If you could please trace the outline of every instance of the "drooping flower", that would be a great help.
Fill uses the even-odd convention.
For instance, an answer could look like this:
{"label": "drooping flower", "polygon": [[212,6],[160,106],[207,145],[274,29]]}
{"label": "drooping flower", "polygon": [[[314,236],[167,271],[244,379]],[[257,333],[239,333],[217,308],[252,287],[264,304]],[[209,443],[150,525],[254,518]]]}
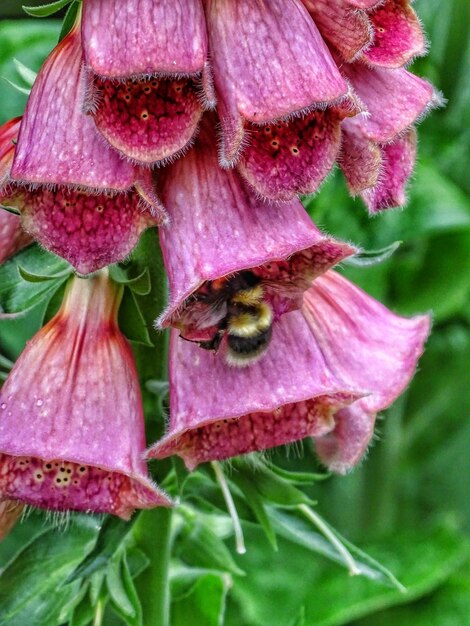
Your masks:
{"label": "drooping flower", "polygon": [[335,272],[329,271],[317,278],[305,295],[302,310],[286,313],[274,328],[271,346],[263,359],[244,369],[232,369],[219,355],[201,349],[193,343],[181,341],[175,330],[172,335],[170,351],[170,422],[168,434],[148,451],[149,456],[160,458],[175,454],[183,458],[188,468],[192,469],[200,463],[290,443],[309,436],[315,437],[321,460],[334,471],[344,473],[360,460],[372,436],[376,413],[389,406],[403,390],[412,376],[429,330],[429,319],[425,316],[406,319],[395,315]]}
{"label": "drooping flower", "polygon": [[121,159],[98,135],[92,121],[81,109],[85,86],[85,74],[82,64],[79,28],[75,27],[67,37],[63,39],[46,60],[33,86],[20,127],[12,165],[12,136],[6,139],[9,149],[8,183],[0,193],[0,202],[20,209],[24,228],[44,246],[72,263],[79,272],[85,274],[122,259],[129,254],[143,230],[162,221],[165,216],[160,203],[154,194],[151,173],[147,170],[135,167]]}
{"label": "drooping flower", "polygon": [[80,510],[111,513],[127,519],[135,508],[149,508],[160,505],[169,506],[170,500],[149,479],[142,457],[145,441],[143,414],[138,378],[130,347],[118,329],[116,318],[122,290],[108,280],[105,270],[88,279],[73,278],[67,288],[61,311],[29,342],[0,391],[0,500],[16,500],[35,506],[56,510]]}
{"label": "drooping flower", "polygon": [[[19,216],[0,209],[0,264],[6,260],[31,242],[31,238],[24,230],[21,225]],[[2,203],[5,188],[8,184],[9,174],[14,151],[14,145],[13,140],[16,138],[20,122],[20,118],[15,118],[0,127],[0,203]]]}
{"label": "drooping flower", "polygon": [[223,170],[218,167],[214,131],[209,119],[205,121],[195,145],[186,156],[165,169],[159,179],[159,192],[170,217],[169,224],[160,229],[160,239],[170,286],[170,304],[159,320],[162,326],[173,325],[181,331],[182,336],[193,341],[209,341],[217,336],[227,312],[227,304],[216,290],[225,290],[224,281],[241,275],[241,280],[251,282],[251,286],[262,290],[251,303],[269,307],[274,321],[286,312],[300,307],[303,293],[317,276],[356,251],[353,247],[322,234],[315,226],[299,201],[295,199],[286,204],[270,203],[259,199],[235,170]]}
{"label": "drooping flower", "polygon": [[127,2],[125,8],[120,0],[85,0],[83,8],[82,32],[85,63],[90,70],[91,91],[89,108],[98,130],[114,148],[130,159],[147,164],[164,162],[184,152],[192,140],[204,108],[203,77],[207,54],[207,39],[203,9],[200,0],[143,0]]}

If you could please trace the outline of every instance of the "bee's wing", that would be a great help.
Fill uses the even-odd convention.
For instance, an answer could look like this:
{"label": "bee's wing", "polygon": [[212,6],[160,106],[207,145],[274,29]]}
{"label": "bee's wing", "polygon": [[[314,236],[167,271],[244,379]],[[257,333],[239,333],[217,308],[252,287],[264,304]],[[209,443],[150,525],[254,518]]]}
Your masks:
{"label": "bee's wing", "polygon": [[179,321],[183,326],[193,328],[204,329],[215,326],[227,315],[227,304],[224,298],[216,299],[195,299],[189,302],[185,308],[180,312]]}

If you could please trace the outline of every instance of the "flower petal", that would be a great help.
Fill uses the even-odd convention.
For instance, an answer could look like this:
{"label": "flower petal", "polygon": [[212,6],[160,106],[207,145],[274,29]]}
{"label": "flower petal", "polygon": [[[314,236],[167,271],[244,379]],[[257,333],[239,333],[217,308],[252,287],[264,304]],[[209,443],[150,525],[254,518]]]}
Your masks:
{"label": "flower petal", "polygon": [[0,208],[0,264],[4,263],[9,257],[14,255],[20,250],[31,243],[32,239],[23,229],[20,221],[20,217]]}
{"label": "flower petal", "polygon": [[331,430],[334,425],[333,414],[359,397],[361,393],[343,386],[335,380],[316,345],[309,336],[309,330],[299,312],[293,312],[284,316],[275,327],[271,347],[264,360],[243,369],[233,369],[217,355],[200,349],[195,345],[181,340],[175,330],[172,334],[170,352],[170,426],[168,434],[148,451],[149,457],[163,458],[173,454],[181,456],[189,469],[196,467],[199,463],[228,457],[292,442],[308,436],[319,436]]}
{"label": "flower petal", "polygon": [[361,400],[362,407],[369,412],[377,412],[389,406],[408,384],[413,374],[429,331],[430,321],[428,316],[419,316],[409,319],[397,316],[336,272],[330,271],[316,279],[313,285],[304,295],[303,313],[330,369],[338,379],[348,386],[369,391],[370,395]]}
{"label": "flower petal", "polygon": [[152,164],[176,157],[188,147],[197,128],[202,112],[202,108],[199,95],[200,87],[194,79],[186,78],[173,79],[169,78],[131,79],[121,82],[114,82],[95,77],[93,89],[95,94],[93,99],[96,103],[91,112],[97,129],[112,146],[126,157],[139,163]]}
{"label": "flower petal", "polygon": [[0,393],[0,498],[17,499],[36,506],[60,510],[70,509],[112,513],[127,519],[136,507],[146,508],[170,503],[166,495],[150,482],[141,455],[145,442],[142,406],[138,379],[131,350],[118,328],[115,320],[121,292],[109,282],[103,272],[90,279],[74,278],[69,285],[60,311],[29,343],[12,370]]}
{"label": "flower petal", "polygon": [[356,92],[361,100],[367,107],[368,115],[359,115],[349,121],[348,125],[357,124],[367,138],[378,143],[389,143],[400,133],[407,129],[429,110],[433,106],[439,105],[439,98],[431,84],[403,69],[395,69],[369,68],[358,62],[353,64],[344,64],[343,70],[350,79]]}
{"label": "flower petal", "polygon": [[391,207],[403,206],[406,202],[405,188],[414,167],[416,156],[417,135],[414,128],[404,135],[382,148],[383,168],[380,178],[376,186],[363,192],[362,196],[372,214]]}
{"label": "flower petal", "polygon": [[208,0],[206,9],[216,91],[220,105],[219,114],[224,132],[223,160],[228,163],[235,158],[237,150],[233,129],[240,126],[240,118],[255,123],[269,122],[324,103],[332,103],[348,93],[348,87],[338,70],[314,23],[299,0],[270,0],[269,5],[255,0]]}
{"label": "flower petal", "polygon": [[365,59],[370,63],[389,68],[397,68],[402,66],[418,55],[424,54],[426,50],[426,44],[419,20],[416,14],[409,4],[408,0],[387,0],[373,11],[370,16],[374,32],[374,38],[373,45],[364,52]]}
{"label": "flower petal", "polygon": [[106,145],[97,133],[91,118],[81,111],[86,87],[83,67],[79,27],[76,26],[56,47],[45,61],[33,86],[21,125],[11,176],[19,183],[59,184],[95,189],[126,190],[132,186],[134,179],[134,169],[131,164],[121,159],[111,148]]}
{"label": "flower petal", "polygon": [[250,124],[246,128],[249,134],[249,142],[238,163],[238,170],[262,197],[278,200],[288,200],[299,194],[313,193],[331,170],[338,155],[341,141],[341,121],[344,116],[334,108],[323,110],[313,111],[301,117],[264,126]]}
{"label": "flower petal", "polygon": [[356,195],[364,190],[377,185],[382,169],[382,151],[378,144],[365,138],[360,129],[355,124],[349,124],[349,120],[344,120],[342,127],[342,143],[339,164],[345,176],[350,191],[352,195]]}
{"label": "flower petal", "polygon": [[315,449],[319,457],[329,470],[341,474],[345,474],[361,461],[373,436],[376,414],[363,409],[360,400],[341,410],[335,414],[335,428],[329,433],[314,440]]}
{"label": "flower petal", "polygon": [[345,60],[351,62],[367,46],[373,41],[373,31],[368,16],[364,11],[360,11],[345,0],[302,0],[322,34],[338,51]]}
{"label": "flower petal", "polygon": [[82,32],[85,62],[97,74],[103,77],[127,77],[136,75],[162,73],[169,74],[194,74],[202,71],[207,54],[207,39],[203,9],[200,0],[127,0],[124,10],[121,0],[86,0],[83,7]]}
{"label": "flower petal", "polygon": [[[193,149],[183,158],[165,169],[160,181],[162,200],[169,213],[170,225],[160,228],[160,239],[170,286],[170,305],[160,319],[162,325],[185,323],[183,317],[191,317],[191,309],[199,304],[192,296],[205,283],[243,270],[256,268],[256,273],[269,282],[276,282],[279,286],[278,293],[286,292],[283,303],[279,297],[275,308],[283,312],[290,307],[285,303],[293,298],[297,299],[313,278],[352,253],[354,249],[349,245],[332,240],[319,232],[298,200],[281,205],[260,200],[243,182],[236,171],[219,169],[213,128],[206,124]],[[291,293],[288,286],[297,288]]]}
{"label": "flower petal", "polygon": [[92,194],[62,187],[58,187],[54,190],[41,187],[33,191],[18,189],[5,203],[21,210],[23,228],[47,249],[67,260],[81,275],[93,272],[107,265],[123,260],[133,249],[143,231],[157,222],[148,211],[143,209],[139,195],[135,192],[123,193],[112,196],[104,193]]}

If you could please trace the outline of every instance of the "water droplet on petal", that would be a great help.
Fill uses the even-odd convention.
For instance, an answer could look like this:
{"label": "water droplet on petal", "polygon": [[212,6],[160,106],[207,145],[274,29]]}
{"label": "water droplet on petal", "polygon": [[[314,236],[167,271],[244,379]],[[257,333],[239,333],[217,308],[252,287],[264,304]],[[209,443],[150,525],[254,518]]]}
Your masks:
{"label": "water droplet on petal", "polygon": [[5,404],[7,403],[3,403],[0,405],[2,410],[5,410],[7,405]]}
{"label": "water droplet on petal", "polygon": [[38,399],[36,403],[36,406],[41,407],[43,405],[43,401],[42,399]]}

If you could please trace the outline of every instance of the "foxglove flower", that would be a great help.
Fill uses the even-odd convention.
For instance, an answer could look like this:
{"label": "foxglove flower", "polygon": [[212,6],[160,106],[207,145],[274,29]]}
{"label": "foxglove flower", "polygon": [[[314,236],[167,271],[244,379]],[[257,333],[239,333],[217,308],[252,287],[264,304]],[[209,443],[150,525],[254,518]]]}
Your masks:
{"label": "foxglove flower", "polygon": [[245,369],[233,369],[218,355],[201,349],[193,343],[181,341],[176,332],[172,334],[170,350],[170,421],[168,434],[148,451],[149,456],[160,458],[175,454],[183,458],[188,468],[192,469],[200,463],[246,453],[296,441],[308,436],[315,437],[321,460],[334,471],[345,472],[358,462],[371,439],[376,413],[390,405],[408,383],[414,371],[429,329],[429,320],[425,315],[409,319],[398,317],[335,272],[329,271],[317,278],[305,295],[302,310],[285,314],[274,329],[270,349],[262,360]]}
{"label": "foxglove flower", "polygon": [[20,128],[8,185],[0,197],[3,204],[16,207],[21,211],[24,228],[44,246],[69,261],[81,273],[87,273],[123,259],[131,251],[143,230],[162,221],[164,212],[154,193],[150,172],[133,166],[120,158],[97,134],[92,120],[80,110],[85,88],[85,74],[82,64],[79,28],[75,27],[67,37],[63,39],[46,60],[33,86]]}
{"label": "foxglove flower", "polygon": [[[24,230],[21,225],[19,216],[0,209],[0,264],[6,260],[31,242],[31,238]],[[0,205],[4,196],[4,190],[8,186],[9,172],[13,158],[14,148],[13,140],[16,139],[20,121],[19,117],[8,122],[0,127]]]}
{"label": "foxglove flower", "polygon": [[85,62],[90,71],[89,109],[98,130],[114,148],[131,160],[147,164],[160,163],[179,155],[188,147],[195,132],[204,107],[202,80],[207,54],[207,39],[203,9],[200,0],[143,0],[128,2],[124,6],[121,0],[84,0],[82,30]]}
{"label": "foxglove flower", "polygon": [[288,311],[300,307],[303,293],[317,276],[356,251],[352,246],[334,240],[321,233],[312,222],[299,201],[295,199],[286,204],[270,203],[259,199],[234,170],[224,171],[218,167],[214,131],[207,119],[195,144],[186,156],[165,169],[159,179],[159,192],[170,217],[170,223],[160,229],[160,239],[170,286],[170,304],[158,322],[163,326],[172,325],[178,327],[185,338],[195,341],[207,340],[214,336],[224,304],[214,303],[208,293],[220,279],[246,271],[263,283],[264,299],[272,309],[275,320]]}
{"label": "foxglove flower", "polygon": [[118,329],[116,318],[122,290],[108,281],[107,272],[103,271],[89,279],[73,278],[69,284],[60,312],[29,342],[0,391],[0,500],[18,500],[24,503],[54,510],[80,510],[111,513],[127,519],[135,508],[148,508],[160,505],[169,506],[170,500],[149,479],[141,457],[145,444],[143,413],[138,378],[130,347]]}

